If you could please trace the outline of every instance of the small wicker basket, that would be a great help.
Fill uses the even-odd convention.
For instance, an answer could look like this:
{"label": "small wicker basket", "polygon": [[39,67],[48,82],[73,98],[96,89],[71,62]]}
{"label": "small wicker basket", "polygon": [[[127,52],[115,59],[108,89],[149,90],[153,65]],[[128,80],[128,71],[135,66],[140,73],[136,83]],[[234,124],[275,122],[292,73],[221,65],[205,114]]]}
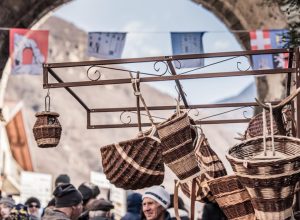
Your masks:
{"label": "small wicker basket", "polygon": [[36,121],[33,128],[33,133],[38,146],[38,147],[43,148],[45,148],[56,147],[58,144],[61,136],[62,128],[58,120],[59,114],[55,112],[45,111],[43,112],[36,113],[37,120]]}
{"label": "small wicker basket", "polygon": [[[201,129],[201,135],[200,133],[194,151],[199,168],[200,167],[201,171],[194,181],[195,183],[196,201],[205,202],[213,202],[215,199],[210,190],[208,185],[208,181],[219,177],[227,175],[226,170],[222,162],[217,155],[210,146],[208,141]],[[184,183],[179,183],[180,187],[182,191],[186,196],[190,197],[191,192],[192,180]]]}
{"label": "small wicker basket", "polygon": [[194,152],[193,139],[196,135],[194,130],[192,127],[191,120],[187,114],[188,113],[179,113],[174,114],[170,119],[163,123],[158,126],[158,135],[161,140],[161,144],[163,159],[167,166],[174,172],[181,182],[187,181],[199,175],[200,170],[197,163]]}
{"label": "small wicker basket", "polygon": [[231,220],[255,220],[255,216],[253,207],[251,203],[249,194],[239,181],[236,175],[231,175],[229,176],[225,176],[217,178],[208,182],[209,187],[215,198],[217,203],[223,211],[227,218]]}

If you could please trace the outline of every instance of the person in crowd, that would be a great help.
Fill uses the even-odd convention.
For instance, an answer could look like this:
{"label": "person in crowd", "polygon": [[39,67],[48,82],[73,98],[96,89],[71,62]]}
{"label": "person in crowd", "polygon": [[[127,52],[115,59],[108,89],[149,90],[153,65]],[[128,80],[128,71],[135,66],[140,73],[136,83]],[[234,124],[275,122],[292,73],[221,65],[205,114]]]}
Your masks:
{"label": "person in crowd", "polygon": [[88,219],[91,220],[114,220],[110,211],[114,208],[113,204],[109,201],[104,199],[95,199],[90,205],[88,213]]}
{"label": "person in crowd", "polygon": [[[184,205],[184,203],[181,197],[178,196],[178,209],[179,215],[181,220],[189,220],[188,212],[187,211]],[[174,206],[174,194],[171,194],[170,197],[171,198],[170,201],[170,205],[167,211],[169,212],[171,219],[172,220],[176,220],[176,218]]]}
{"label": "person in crowd", "polygon": [[142,206],[143,214],[141,219],[144,220],[171,220],[169,213],[167,211],[168,206],[169,208],[170,202],[170,194],[161,186],[153,186],[149,188],[148,188],[143,195],[142,200]]}
{"label": "person in crowd", "polygon": [[53,194],[55,198],[55,208],[46,213],[45,214],[42,218],[42,220],[58,220],[56,219],[65,220],[75,220],[79,217],[82,212],[82,196],[81,194],[72,184],[68,183],[64,183],[57,186],[54,191]]}
{"label": "person in crowd", "polygon": [[40,200],[35,197],[31,197],[26,200],[25,204],[28,208],[29,214],[38,218],[40,218],[39,210],[41,207]]}
{"label": "person in crowd", "polygon": [[28,220],[37,219],[34,217],[32,218],[29,213],[28,210],[27,206],[22,204],[18,204],[14,206],[11,211],[9,216],[9,220]]}
{"label": "person in crowd", "polygon": [[70,177],[66,174],[61,174],[56,178],[55,183],[55,187],[56,187],[61,184],[66,183],[70,183]]}
{"label": "person in crowd", "polygon": [[52,198],[48,203],[46,207],[44,209],[42,215],[42,217],[47,213],[52,211],[55,207],[55,198]]}
{"label": "person in crowd", "polygon": [[129,195],[128,194],[127,201],[127,211],[125,215],[125,216],[122,217],[121,220],[139,220],[141,219],[141,215],[142,199],[142,195],[138,193],[133,193]]}
{"label": "person in crowd", "polygon": [[89,205],[100,193],[99,187],[93,184],[88,182],[83,182],[78,188],[78,189],[81,193],[83,197],[83,209],[86,210]]}
{"label": "person in crowd", "polygon": [[217,203],[209,202],[207,204],[206,202],[203,209],[202,220],[225,220],[227,219],[225,215],[220,208]]}
{"label": "person in crowd", "polygon": [[6,198],[1,198],[0,201],[0,208],[1,218],[2,220],[4,219],[8,219],[9,216],[11,211],[15,204],[15,202],[12,198],[8,197]]}

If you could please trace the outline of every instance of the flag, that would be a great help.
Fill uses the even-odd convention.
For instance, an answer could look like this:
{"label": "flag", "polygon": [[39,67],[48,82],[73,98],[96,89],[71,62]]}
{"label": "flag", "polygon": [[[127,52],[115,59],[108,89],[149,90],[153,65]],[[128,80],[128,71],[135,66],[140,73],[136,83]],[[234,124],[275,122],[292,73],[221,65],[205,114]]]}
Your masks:
{"label": "flag", "polygon": [[89,32],[88,35],[88,55],[91,56],[102,58],[107,58],[114,59],[121,58],[121,57],[125,43],[126,37],[126,33],[106,32]]}
{"label": "flag", "polygon": [[[171,34],[172,48],[173,55],[192,54],[198,54],[203,53],[203,38],[204,32],[172,32]],[[179,60],[181,68],[189,68],[200,67],[204,65],[204,59],[190,59],[188,60]],[[173,63],[177,66],[175,67],[179,67],[177,62]]]}
{"label": "flag", "polygon": [[[286,30],[256,30],[258,31],[254,31],[250,32],[250,37],[251,49],[253,50],[257,50],[262,49],[260,50],[269,49],[276,49],[283,48],[283,47],[285,43],[283,38],[286,38],[288,31]],[[287,68],[288,66],[288,54],[268,54],[264,55],[256,55],[252,56],[253,68],[254,69],[259,69],[282,68]]]}
{"label": "flag", "polygon": [[10,56],[12,63],[12,74],[42,74],[42,64],[47,61],[48,49],[48,39],[49,31],[40,30],[18,29],[10,29]]}

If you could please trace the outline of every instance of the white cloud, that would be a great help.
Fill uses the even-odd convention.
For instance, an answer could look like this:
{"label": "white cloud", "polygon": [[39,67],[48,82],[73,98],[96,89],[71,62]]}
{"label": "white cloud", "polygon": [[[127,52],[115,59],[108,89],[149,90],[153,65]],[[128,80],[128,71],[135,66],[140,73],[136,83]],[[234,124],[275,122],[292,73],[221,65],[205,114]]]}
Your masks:
{"label": "white cloud", "polygon": [[156,34],[157,30],[155,27],[151,27],[142,23],[139,21],[134,21],[129,23],[120,30],[124,32],[129,32],[126,38],[126,42],[123,54],[123,57],[126,58],[141,57],[156,56],[162,55],[165,50],[166,46],[163,49],[160,42],[166,40],[164,36],[160,34]]}
{"label": "white cloud", "polygon": [[213,49],[216,51],[225,51],[231,49],[230,46],[230,42],[226,40],[222,39],[218,40],[216,40],[213,45]]}

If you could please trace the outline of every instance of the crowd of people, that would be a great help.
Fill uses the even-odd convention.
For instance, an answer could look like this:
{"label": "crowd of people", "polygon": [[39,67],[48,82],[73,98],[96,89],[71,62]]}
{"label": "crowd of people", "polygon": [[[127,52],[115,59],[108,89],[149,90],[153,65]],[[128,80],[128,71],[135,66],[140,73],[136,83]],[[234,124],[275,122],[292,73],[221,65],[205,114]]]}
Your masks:
{"label": "crowd of people", "polygon": [[[28,198],[24,204],[15,204],[15,201],[10,197],[4,197],[0,199],[0,213],[1,220],[87,220],[115,220],[112,210],[114,206],[112,202],[103,198],[99,199],[98,196],[100,193],[99,187],[91,183],[82,183],[77,189],[70,183],[70,179],[68,175],[64,174],[57,177],[55,184],[55,188],[53,192],[53,197],[40,214],[41,204],[38,198],[32,197]],[[135,192],[128,195],[127,200],[127,212],[120,220],[176,220],[173,201],[173,195],[170,195],[164,187],[160,186],[152,186],[145,191],[143,195]],[[220,220],[225,219],[224,215],[220,214],[214,209],[212,207],[208,206],[206,211],[204,210],[203,220]],[[188,212],[184,206],[183,200],[179,197],[178,203],[180,219],[183,220],[189,220]]]}

